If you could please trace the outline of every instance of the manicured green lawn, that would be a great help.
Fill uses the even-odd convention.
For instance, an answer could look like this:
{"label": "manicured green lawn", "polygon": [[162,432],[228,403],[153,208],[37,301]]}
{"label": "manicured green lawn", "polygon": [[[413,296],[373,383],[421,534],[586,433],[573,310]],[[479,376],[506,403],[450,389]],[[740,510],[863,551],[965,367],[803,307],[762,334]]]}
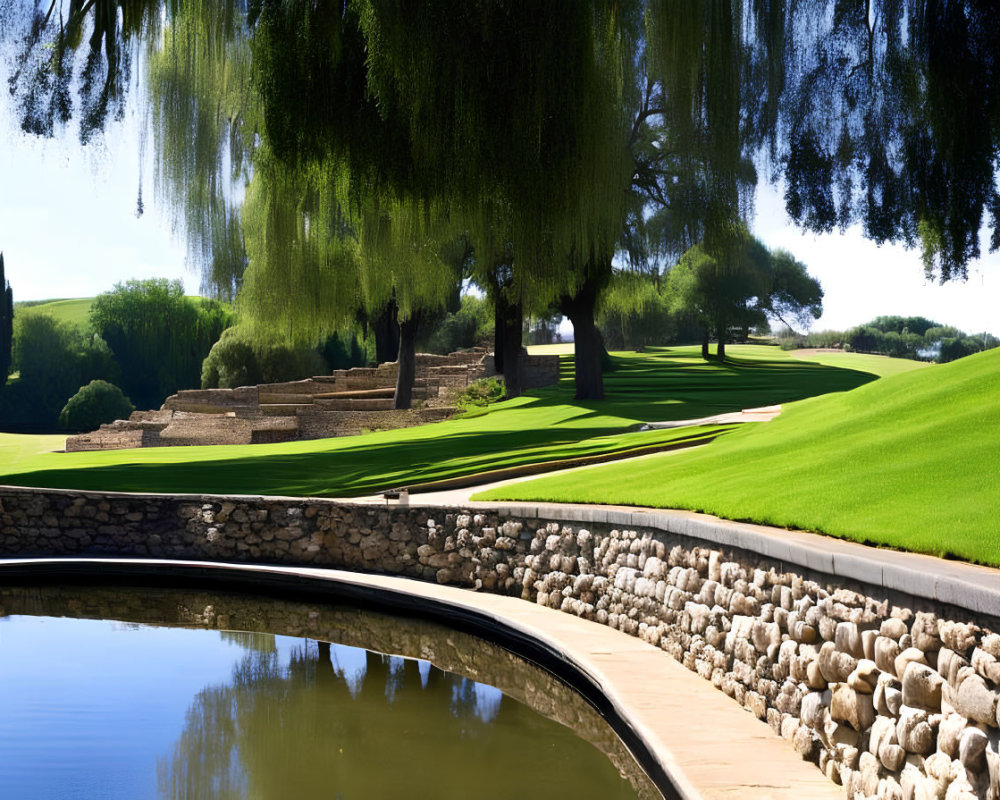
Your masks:
{"label": "manicured green lawn", "polygon": [[943,365],[933,365],[890,376],[845,393],[809,399],[787,406],[780,416],[767,424],[745,427],[697,450],[597,467],[569,476],[542,478],[483,493],[475,499],[507,499],[605,503],[693,509],[729,518],[821,531],[835,536],[1000,566],[1000,350],[993,350]]}
{"label": "manicured green lawn", "polygon": [[14,458],[0,462],[0,482],[8,484],[132,491],[348,496],[368,494],[392,486],[408,485],[526,464],[630,450],[729,431],[732,425],[639,432],[640,422],[701,417],[721,412],[795,400],[826,392],[843,392],[875,379],[873,373],[800,361],[771,346],[732,347],[733,361],[724,365],[702,362],[696,348],[659,349],[645,354],[624,353],[614,356],[614,368],[606,376],[606,401],[578,403],[572,400],[572,358],[564,358],[561,384],[492,407],[485,413],[418,428],[315,441],[232,447],[189,447],[65,454],[55,453],[31,454],[25,445],[14,451]]}

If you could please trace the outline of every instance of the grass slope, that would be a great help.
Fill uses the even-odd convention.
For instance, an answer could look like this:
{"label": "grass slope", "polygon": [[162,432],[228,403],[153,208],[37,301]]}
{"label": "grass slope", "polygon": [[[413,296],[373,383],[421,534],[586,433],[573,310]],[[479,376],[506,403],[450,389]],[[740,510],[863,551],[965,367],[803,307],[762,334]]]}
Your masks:
{"label": "grass slope", "polygon": [[616,354],[613,370],[606,375],[606,401],[573,402],[572,359],[564,358],[561,384],[490,408],[486,413],[417,428],[314,441],[234,447],[189,447],[64,454],[26,454],[0,464],[0,482],[8,484],[112,490],[344,496],[369,494],[380,489],[473,474],[497,468],[615,452],[715,434],[730,428],[717,426],[638,432],[637,423],[654,420],[685,419],[851,389],[875,379],[872,373],[799,361],[773,347],[733,347],[734,361],[721,365],[701,361],[696,348],[661,349],[647,354]]}
{"label": "grass slope", "polygon": [[80,327],[87,327],[89,323],[88,317],[90,308],[95,298],[58,299],[25,305],[15,304],[15,315],[28,314],[45,314],[54,318],[59,321],[67,322]]}
{"label": "grass slope", "polygon": [[700,450],[593,468],[571,476],[545,478],[483,493],[475,499],[521,499],[620,504],[693,509],[731,518],[815,530],[840,537],[1000,566],[1000,350],[992,350],[953,362],[898,374],[845,393],[809,399],[787,407],[780,417],[765,425],[744,428]]}
{"label": "grass slope", "polygon": [[[89,311],[95,299],[93,296],[86,298],[57,299],[41,301],[30,301],[23,303],[15,303],[15,315],[40,313],[48,315],[56,319],[84,328],[89,327]],[[200,296],[185,296],[199,303],[207,299]]]}

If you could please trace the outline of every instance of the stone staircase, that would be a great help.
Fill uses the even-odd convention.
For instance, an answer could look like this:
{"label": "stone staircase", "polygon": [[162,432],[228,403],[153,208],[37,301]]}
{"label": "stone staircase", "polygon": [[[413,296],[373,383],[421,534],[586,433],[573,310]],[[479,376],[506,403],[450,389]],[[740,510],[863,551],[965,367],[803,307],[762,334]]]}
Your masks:
{"label": "stone staircase", "polygon": [[[127,419],[104,425],[96,432],[67,437],[66,451],[186,445],[248,444],[322,438],[407,427],[445,419],[456,413],[450,399],[471,382],[494,374],[492,356],[482,349],[443,356],[417,353],[415,378],[412,396],[413,409],[393,410],[393,401],[398,366],[394,363],[342,370],[308,379],[235,388],[183,390],[168,398],[159,411],[136,411]],[[537,356],[526,358],[526,388],[554,383],[558,378],[558,356]]]}

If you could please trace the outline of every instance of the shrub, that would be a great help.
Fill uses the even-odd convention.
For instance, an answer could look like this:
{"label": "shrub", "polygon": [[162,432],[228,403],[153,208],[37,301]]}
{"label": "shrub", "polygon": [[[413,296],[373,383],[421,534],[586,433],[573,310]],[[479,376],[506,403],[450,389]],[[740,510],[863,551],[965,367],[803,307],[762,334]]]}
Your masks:
{"label": "shrub", "polygon": [[158,407],[166,397],[180,389],[198,386],[203,360],[233,318],[231,310],[214,301],[193,300],[184,296],[181,281],[151,279],[127,281],[116,285],[114,289],[97,297],[90,310],[90,324],[108,343],[122,369],[122,386],[144,408]]}
{"label": "shrub", "polygon": [[425,352],[445,354],[487,343],[492,343],[494,328],[493,307],[487,298],[466,294],[461,297],[459,309],[455,312],[447,314],[437,323],[429,336],[418,344],[420,349]]}
{"label": "shrub", "polygon": [[0,412],[5,427],[36,430],[50,430],[56,426],[59,414],[68,397],[82,385],[95,379],[116,380],[119,370],[106,343],[96,335],[86,335],[77,326],[59,321],[44,313],[19,314],[15,317],[13,347],[13,366],[19,373],[18,379],[9,382],[3,394]]}
{"label": "shrub", "polygon": [[505,398],[505,386],[494,377],[480,379],[471,383],[460,393],[455,406],[464,411],[484,407],[491,403],[497,402]]}
{"label": "shrub", "polygon": [[67,402],[59,416],[59,423],[62,427],[77,431],[89,431],[97,429],[102,424],[126,418],[135,410],[131,402],[118,387],[103,380],[94,380],[81,388]]}
{"label": "shrub", "polygon": [[327,373],[335,369],[365,364],[365,353],[354,338],[346,346],[340,337],[329,336],[318,349],[314,345],[289,343],[258,338],[243,326],[235,326],[226,330],[213,346],[202,363],[201,380],[202,388],[228,388],[301,379]]}

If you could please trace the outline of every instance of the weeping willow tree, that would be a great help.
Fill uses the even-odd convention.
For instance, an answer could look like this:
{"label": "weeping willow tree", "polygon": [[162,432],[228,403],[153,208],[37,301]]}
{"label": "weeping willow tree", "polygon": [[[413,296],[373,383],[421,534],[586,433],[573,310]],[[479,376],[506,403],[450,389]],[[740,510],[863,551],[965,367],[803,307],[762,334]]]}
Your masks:
{"label": "weeping willow tree", "polygon": [[794,35],[785,52],[795,69],[787,70],[785,100],[775,134],[786,183],[785,201],[790,215],[802,226],[822,232],[860,221],[866,236],[878,242],[900,241],[921,246],[926,274],[942,281],[965,278],[969,262],[980,256],[980,233],[988,212],[992,229],[991,251],[1000,247],[1000,200],[994,179],[1000,164],[1000,39],[995,3],[978,0],[939,3],[935,0],[872,0],[831,5],[822,16],[810,13],[805,6],[790,6],[787,25]]}
{"label": "weeping willow tree", "polygon": [[[502,290],[503,301],[514,306],[572,295],[592,281],[590,264],[609,265],[621,226],[630,167],[626,144],[629,119],[624,96],[629,85],[641,9],[638,3],[499,4],[494,2],[398,4],[370,0],[319,6],[302,2],[264,2],[254,22],[253,63],[262,102],[265,134],[277,158],[288,165],[327,160],[344,166],[348,180],[337,197],[341,207],[392,209],[409,243],[438,239],[434,229],[442,220],[474,246],[477,260],[487,271],[504,262],[511,270]],[[399,236],[365,237],[366,260],[377,264],[400,259]],[[294,34],[296,48],[286,47]]]}
{"label": "weeping willow tree", "polygon": [[[868,237],[922,244],[927,270],[944,280],[962,276],[979,251],[979,231],[987,212],[1000,246],[1000,199],[996,190],[1000,34],[986,0],[946,3],[924,0],[564,0],[548,3],[269,0],[248,4],[202,0],[54,0],[14,16],[1,34],[18,52],[10,82],[24,129],[49,135],[76,114],[82,140],[120,113],[141,42],[151,49],[158,176],[218,283],[237,285],[244,241],[250,266],[242,284],[245,311],[261,324],[304,330],[395,299],[412,310],[441,296],[429,287],[445,270],[438,252],[451,237],[464,237],[484,265],[508,264],[503,297],[511,304],[560,302],[579,326],[578,395],[598,397],[600,372],[591,320],[625,222],[640,234],[621,248],[636,251],[653,226],[680,242],[702,241],[716,262],[751,211],[756,158],[785,180],[787,210],[800,225],[820,231],[861,221]],[[648,206],[633,191],[642,182],[667,198],[670,214],[649,226]],[[666,133],[638,159],[635,144],[650,120]],[[251,182],[240,223],[232,177]],[[652,164],[661,175],[650,183],[642,170]]]}
{"label": "weeping willow tree", "polygon": [[155,145],[156,185],[158,196],[169,198],[175,229],[185,232],[191,261],[202,266],[204,291],[232,300],[239,290],[247,262],[240,213],[243,192],[251,176],[255,106],[249,80],[249,37],[244,4],[237,0],[173,0],[171,12],[155,39],[148,40],[146,52],[146,100]]}

